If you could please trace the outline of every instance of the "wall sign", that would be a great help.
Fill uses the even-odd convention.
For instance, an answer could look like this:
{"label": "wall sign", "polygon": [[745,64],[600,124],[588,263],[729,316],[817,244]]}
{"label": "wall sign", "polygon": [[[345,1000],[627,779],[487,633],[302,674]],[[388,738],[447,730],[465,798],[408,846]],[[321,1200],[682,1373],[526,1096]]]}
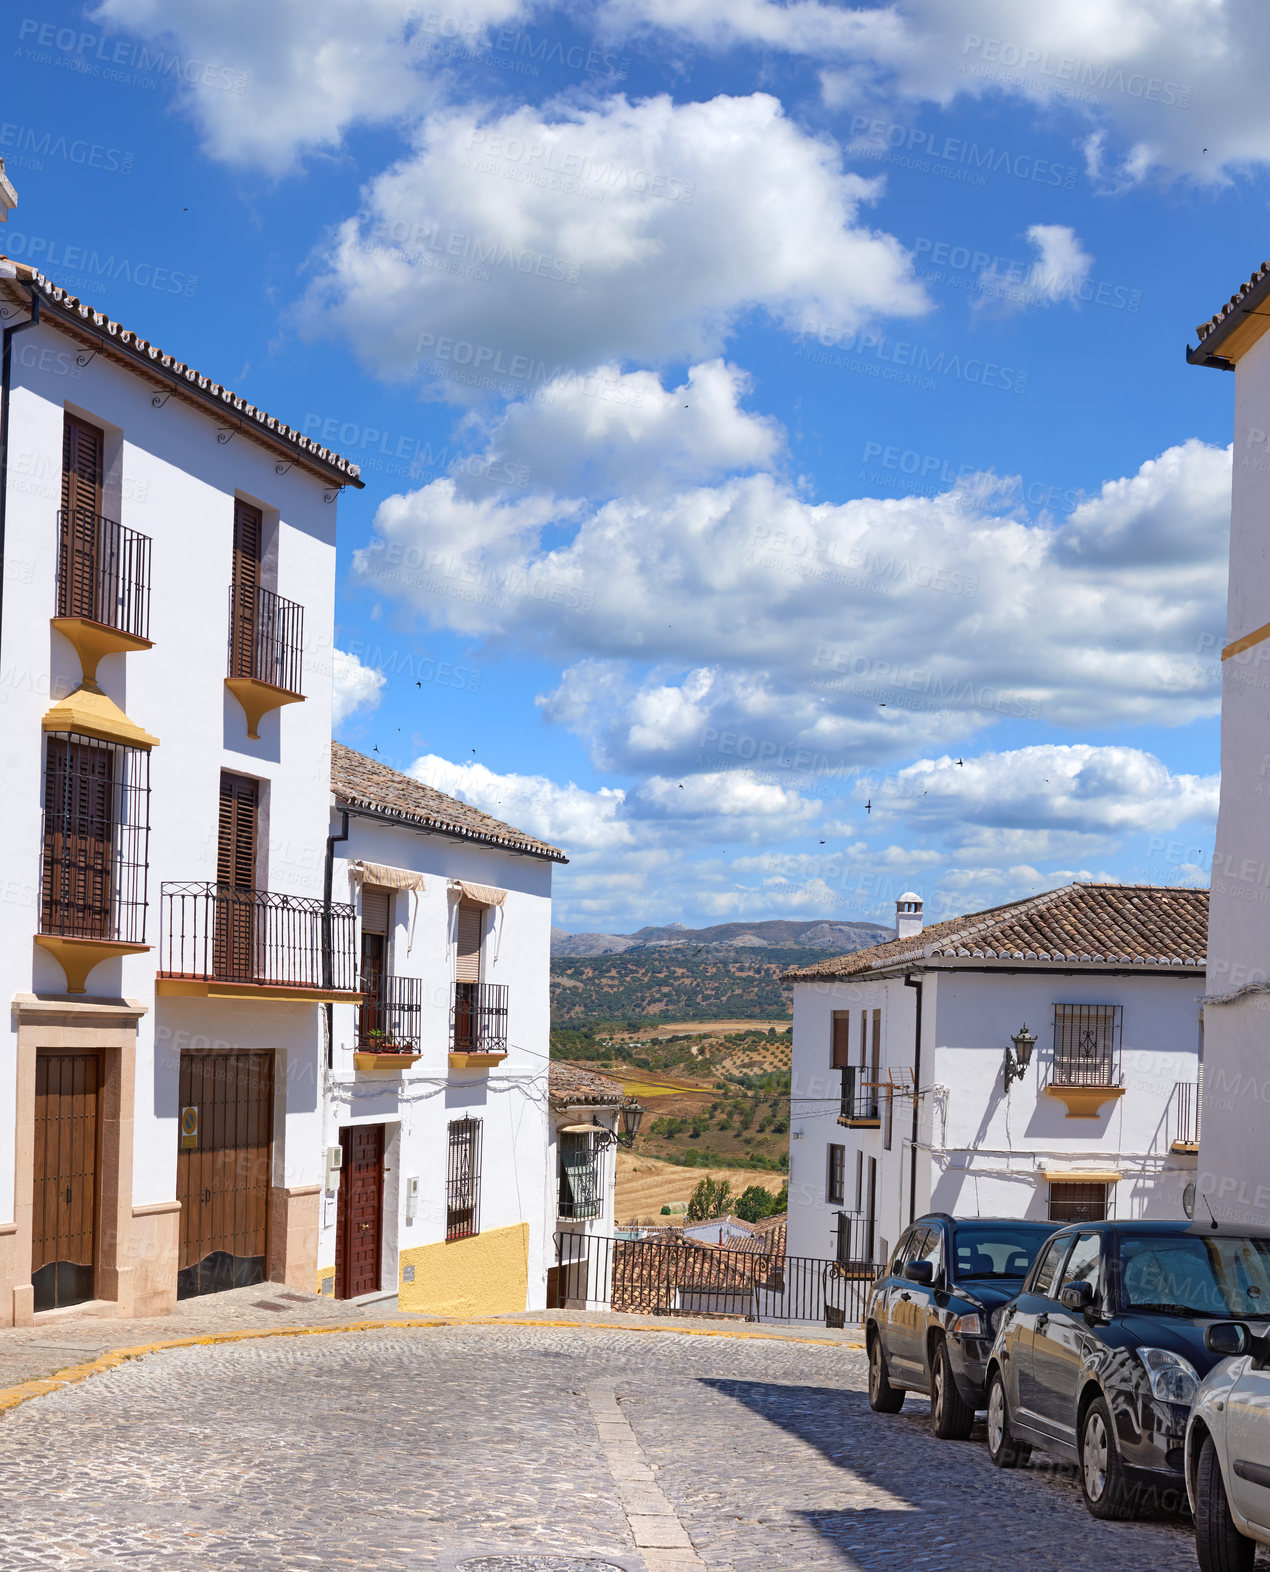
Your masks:
{"label": "wall sign", "polygon": [[180,1149],[194,1149],[197,1145],[199,1117],[199,1110],[197,1106],[183,1106],[181,1110],[180,1123]]}

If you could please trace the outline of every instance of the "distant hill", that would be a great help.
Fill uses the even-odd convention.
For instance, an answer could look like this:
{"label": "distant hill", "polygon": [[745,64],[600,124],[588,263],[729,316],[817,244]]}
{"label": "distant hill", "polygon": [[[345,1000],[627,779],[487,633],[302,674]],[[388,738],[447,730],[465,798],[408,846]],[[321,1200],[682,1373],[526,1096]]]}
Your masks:
{"label": "distant hill", "polygon": [[844,954],[895,938],[895,929],[874,923],[856,922],[770,920],[754,922],[732,922],[694,929],[678,923],[646,927],[626,935],[591,933],[570,934],[554,927],[551,934],[552,958],[620,955],[639,950],[715,949],[732,950],[810,950]]}

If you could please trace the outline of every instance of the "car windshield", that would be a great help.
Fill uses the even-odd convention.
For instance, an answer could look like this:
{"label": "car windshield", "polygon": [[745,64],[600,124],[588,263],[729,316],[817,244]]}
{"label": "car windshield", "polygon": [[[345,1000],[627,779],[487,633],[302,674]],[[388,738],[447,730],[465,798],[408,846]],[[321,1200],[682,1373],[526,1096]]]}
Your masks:
{"label": "car windshield", "polygon": [[1024,1227],[1011,1223],[958,1225],[955,1240],[957,1278],[1023,1279],[1050,1232],[1043,1229]]}
{"label": "car windshield", "polygon": [[1270,1317],[1270,1239],[1233,1236],[1205,1236],[1129,1235],[1120,1239],[1120,1272],[1124,1309],[1140,1312],[1211,1317]]}

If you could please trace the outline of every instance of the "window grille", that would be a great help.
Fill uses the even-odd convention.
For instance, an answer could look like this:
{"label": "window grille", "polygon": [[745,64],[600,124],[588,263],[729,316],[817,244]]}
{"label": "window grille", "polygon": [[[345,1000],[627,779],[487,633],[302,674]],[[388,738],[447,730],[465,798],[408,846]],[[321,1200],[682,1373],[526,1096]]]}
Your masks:
{"label": "window grille", "polygon": [[832,1143],[828,1148],[828,1203],[842,1205],[845,1201],[845,1146]]}
{"label": "window grille", "polygon": [[450,1240],[473,1236],[479,1232],[479,1212],[482,1122],[469,1116],[448,1124],[448,1162],[446,1192],[447,1224],[446,1239]]}
{"label": "window grille", "polygon": [[1049,1185],[1049,1220],[1058,1223],[1104,1220],[1108,1214],[1108,1184],[1100,1182],[1080,1182],[1066,1183],[1056,1182]]}
{"label": "window grille", "polygon": [[560,1159],[558,1217],[576,1220],[595,1219],[601,1217],[603,1205],[603,1148],[594,1143],[590,1135],[580,1132],[560,1132]]}
{"label": "window grille", "polygon": [[1121,1084],[1120,1060],[1122,1007],[1117,1005],[1057,1004],[1055,1008],[1054,1029],[1054,1047],[1051,1083],[1057,1086],[1113,1086]]}

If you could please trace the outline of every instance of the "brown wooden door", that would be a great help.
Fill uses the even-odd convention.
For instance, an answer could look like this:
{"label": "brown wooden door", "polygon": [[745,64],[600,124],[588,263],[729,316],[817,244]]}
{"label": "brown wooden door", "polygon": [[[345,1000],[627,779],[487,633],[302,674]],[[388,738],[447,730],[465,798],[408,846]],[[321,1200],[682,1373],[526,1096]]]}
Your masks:
{"label": "brown wooden door", "polygon": [[267,1051],[224,1054],[181,1054],[177,1192],[181,1205],[181,1236],[178,1281],[178,1299],[264,1281],[266,1277],[272,1148],[273,1054]]}
{"label": "brown wooden door", "polygon": [[94,742],[73,742],[49,735],[46,756],[41,932],[89,938],[114,938],[112,918],[112,863],[114,839],[114,754],[110,748]]}
{"label": "brown wooden door", "polygon": [[255,981],[254,928],[258,807],[258,782],[229,772],[222,772],[220,784],[214,971],[217,978],[238,981]]}
{"label": "brown wooden door", "polygon": [[99,1054],[39,1052],[36,1061],[32,1270],[35,1311],[40,1311],[87,1301],[94,1297],[101,1062]]}
{"label": "brown wooden door", "polygon": [[258,677],[256,657],[258,602],[262,528],[262,516],[259,510],[244,502],[236,500],[234,518],[230,650],[232,675],[236,677]]}
{"label": "brown wooden door", "polygon": [[62,524],[59,551],[59,591],[58,614],[103,621],[100,550],[102,542],[98,520],[102,506],[104,434],[99,428],[68,414],[64,418],[62,489]]}
{"label": "brown wooden door", "polygon": [[343,1160],[338,1193],[336,1259],[336,1296],[345,1299],[376,1291],[381,1287],[384,1127],[377,1124],[348,1126],[340,1132]]}

